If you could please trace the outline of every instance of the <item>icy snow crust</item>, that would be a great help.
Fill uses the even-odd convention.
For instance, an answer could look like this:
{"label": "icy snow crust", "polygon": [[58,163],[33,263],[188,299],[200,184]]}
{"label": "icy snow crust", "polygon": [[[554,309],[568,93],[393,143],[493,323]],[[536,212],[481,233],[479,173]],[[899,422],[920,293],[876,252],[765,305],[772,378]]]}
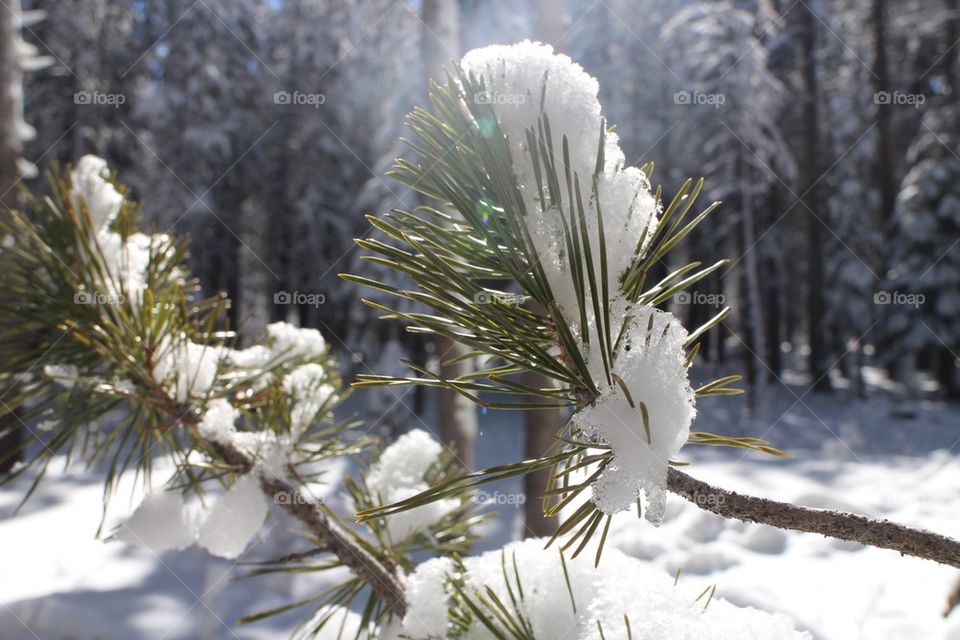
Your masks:
{"label": "icy snow crust", "polygon": [[[674,584],[674,579],[660,569],[611,549],[606,549],[599,569],[594,569],[592,556],[566,560],[571,588],[567,590],[563,567],[556,548],[544,549],[544,538],[508,544],[502,551],[492,551],[464,560],[464,574],[458,574],[449,560],[435,559],[421,564],[408,578],[408,611],[401,624],[384,634],[384,638],[410,638],[418,640],[447,637],[446,621],[450,579],[462,579],[466,594],[485,593],[489,587],[508,608],[512,600],[504,576],[505,564],[514,598],[518,593],[513,565],[514,560],[523,586],[523,597],[517,608],[530,623],[535,638],[599,639],[597,620],[601,622],[605,638],[627,638],[624,614],[629,619],[632,637],[637,640],[731,640],[765,640],[810,639],[810,634],[798,631],[788,616],[735,606],[720,598],[713,598],[704,610],[704,599],[696,601],[698,593]],[[464,637],[469,640],[485,640],[496,637],[480,622],[475,620]],[[447,584],[446,593],[439,585]]]}
{"label": "icy snow crust", "polygon": [[[509,142],[515,175],[526,207],[527,223],[548,282],[574,335],[580,336],[580,313],[558,208],[541,202],[525,131],[539,122],[542,90],[545,86],[544,112],[549,121],[555,146],[566,135],[574,184],[567,186],[563,170],[559,171],[562,194],[579,183],[596,272],[600,274],[598,203],[602,215],[607,256],[612,340],[625,334],[612,369],[624,382],[631,399],[618,384],[607,379],[600,351],[587,344],[580,345],[593,380],[601,393],[596,403],[574,416],[574,424],[612,447],[614,459],[592,488],[595,504],[607,514],[625,510],[638,499],[641,488],[647,501],[646,518],[657,524],[664,510],[667,463],[686,442],[695,413],[693,392],[686,373],[684,343],[688,334],[672,314],[652,308],[631,306],[620,289],[620,277],[630,265],[642,238],[648,238],[657,222],[659,212],[647,178],[637,167],[624,167],[625,159],[616,134],[608,131],[604,140],[604,164],[599,174],[594,176],[601,130],[606,126],[597,97],[598,82],[567,56],[555,54],[550,46],[527,41],[516,45],[487,47],[469,52],[462,60],[464,70],[485,81],[486,95],[466,98],[490,103]],[[591,345],[597,345],[597,322],[591,307],[586,313]],[[649,442],[639,403],[646,405],[649,418]]]}

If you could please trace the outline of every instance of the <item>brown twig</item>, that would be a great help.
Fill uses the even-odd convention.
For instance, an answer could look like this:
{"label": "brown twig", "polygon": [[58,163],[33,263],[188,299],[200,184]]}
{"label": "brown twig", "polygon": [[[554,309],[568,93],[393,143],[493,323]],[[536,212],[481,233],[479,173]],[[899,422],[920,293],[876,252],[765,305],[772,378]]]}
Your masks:
{"label": "brown twig", "polygon": [[[332,518],[315,500],[287,481],[260,472],[261,489],[277,504],[295,518],[311,533],[324,542],[330,552],[362,579],[384,600],[387,610],[401,617],[407,612],[402,578],[355,540],[351,533]],[[242,473],[252,472],[255,468],[254,459],[236,447],[205,439],[207,444],[221,460]],[[195,413],[182,407],[169,406],[164,408],[168,415],[185,424],[195,427],[200,423]]]}
{"label": "brown twig", "polygon": [[817,533],[830,537],[897,551],[904,555],[909,555],[960,568],[960,541],[921,529],[916,529],[886,520],[874,520],[861,515],[838,511],[810,508],[742,494],[717,487],[696,479],[671,467],[668,471],[668,488],[700,508],[725,517],[768,525],[783,529]]}

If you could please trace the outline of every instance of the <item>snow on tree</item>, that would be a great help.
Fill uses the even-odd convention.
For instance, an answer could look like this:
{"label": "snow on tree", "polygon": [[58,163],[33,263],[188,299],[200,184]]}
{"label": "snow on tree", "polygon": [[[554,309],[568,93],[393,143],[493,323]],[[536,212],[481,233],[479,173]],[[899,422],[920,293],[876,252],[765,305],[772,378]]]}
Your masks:
{"label": "snow on tree", "polygon": [[[382,452],[377,462],[370,470],[365,479],[366,486],[381,504],[391,504],[425,491],[429,486],[425,478],[431,467],[439,461],[443,447],[425,431],[417,429],[404,434]],[[457,509],[459,500],[442,500],[387,517],[386,530],[393,540],[401,541],[439,521],[446,515]]]}
{"label": "snow on tree", "polygon": [[143,188],[154,196],[146,204],[149,217],[166,228],[189,229],[194,241],[190,265],[208,294],[226,290],[234,301],[230,313],[235,324],[249,315],[248,338],[259,337],[268,319],[265,309],[277,287],[272,286],[268,253],[261,243],[266,236],[269,218],[251,198],[251,189],[268,181],[260,168],[264,155],[263,141],[269,134],[273,121],[268,115],[273,102],[273,69],[263,61],[266,36],[258,24],[267,19],[268,3],[261,0],[191,2],[176,0],[167,4],[176,24],[150,42],[145,54],[130,70],[147,76],[133,97],[136,119],[144,128],[135,142],[144,147],[144,168],[148,181]]}
{"label": "snow on tree", "polygon": [[[792,621],[782,614],[771,614],[748,608],[739,608],[713,595],[705,606],[700,600],[707,596],[673,584],[674,579],[662,571],[614,550],[596,567],[584,557],[567,561],[552,549],[544,549],[543,539],[530,539],[457,562],[444,557],[425,561],[407,579],[411,605],[400,624],[389,627],[383,638],[422,640],[443,637],[476,640],[501,637],[558,638],[711,639],[738,638],[760,640],[812,638],[809,633],[797,631]],[[471,619],[448,615],[463,608],[475,612]]]}
{"label": "snow on tree", "polygon": [[[827,192],[824,221],[834,233],[828,236],[829,249],[825,254],[825,276],[831,284],[825,291],[827,306],[824,319],[826,329],[844,354],[845,372],[859,394],[865,391],[859,370],[865,363],[865,344],[879,335],[873,328],[878,318],[873,296],[880,285],[877,278],[884,271],[883,262],[887,253],[883,233],[889,222],[878,185],[893,179],[880,177],[883,159],[878,151],[881,146],[878,116],[891,111],[891,106],[877,103],[873,72],[859,62],[874,57],[864,37],[857,41],[858,48],[854,51],[841,43],[856,33],[862,34],[868,8],[856,3],[850,3],[829,16],[828,26],[837,32],[839,39],[829,39],[823,43],[823,57],[837,72],[824,78],[825,90],[831,97],[824,101],[824,113],[831,135],[828,142],[831,157],[844,158],[821,180]],[[865,174],[878,174],[876,184],[863,180]],[[871,219],[863,216],[871,211]]]}
{"label": "snow on tree", "polygon": [[[670,52],[669,63],[679,76],[674,95],[677,108],[685,112],[674,132],[679,140],[686,141],[681,153],[686,157],[695,157],[694,148],[703,149],[710,158],[701,169],[709,181],[711,198],[725,201],[738,215],[738,224],[724,240],[737,247],[744,340],[748,353],[746,360],[749,382],[755,386],[750,401],[755,404],[767,381],[767,347],[764,327],[765,301],[760,282],[760,270],[764,257],[780,250],[770,240],[760,237],[762,206],[771,188],[796,174],[792,154],[781,133],[779,124],[785,89],[768,67],[766,46],[756,34],[758,26],[754,15],[729,3],[693,3],[675,14],[664,27],[664,38]],[[705,241],[705,245],[719,245],[715,232]]]}
{"label": "snow on tree", "polygon": [[[684,345],[687,335],[668,312],[640,309],[630,316],[631,303],[620,282],[658,223],[658,209],[646,175],[637,167],[627,167],[615,133],[606,132],[597,96],[599,83],[566,56],[554,55],[550,46],[526,43],[509,47],[489,47],[466,54],[462,63],[465,72],[482,79],[484,94],[472,96],[473,100],[488,99],[510,148],[513,169],[527,215],[524,221],[556,303],[574,333],[581,333],[580,349],[599,392],[595,403],[573,418],[579,428],[613,447],[613,460],[594,485],[594,499],[606,514],[628,508],[636,502],[641,486],[650,504],[646,516],[656,522],[662,515],[667,462],[687,440],[693,415],[693,392],[687,381]],[[570,159],[564,186],[571,194],[593,176],[592,194],[580,215],[585,247],[602,255],[604,273],[598,287],[580,288],[573,273],[577,268],[563,243],[564,213],[537,188],[540,168],[525,130],[539,118],[549,121],[553,134],[569,142],[563,156]],[[622,353],[614,364],[608,361],[609,347],[591,348],[591,338],[601,344],[612,335],[623,341]],[[597,307],[583,309],[582,297],[604,298],[605,319]],[[652,370],[662,377],[657,390],[649,384],[657,381],[657,375],[647,377]],[[599,270],[602,265],[590,263],[587,268]],[[494,125],[478,120],[477,127]],[[616,381],[609,371],[617,367]]]}

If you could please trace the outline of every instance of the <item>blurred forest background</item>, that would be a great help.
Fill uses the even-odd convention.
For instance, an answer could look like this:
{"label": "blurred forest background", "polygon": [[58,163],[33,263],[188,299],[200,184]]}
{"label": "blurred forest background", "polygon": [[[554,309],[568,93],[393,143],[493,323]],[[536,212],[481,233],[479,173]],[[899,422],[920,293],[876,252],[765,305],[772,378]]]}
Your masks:
{"label": "blurred forest background", "polygon": [[[436,347],[421,337],[404,335],[359,301],[364,292],[336,277],[339,272],[370,273],[352,239],[369,233],[364,214],[417,205],[413,192],[383,175],[402,152],[403,116],[413,105],[425,103],[428,71],[476,46],[537,38],[570,55],[599,79],[602,103],[632,164],[656,161],[655,179],[669,195],[686,177],[706,177],[705,200],[724,200],[720,212],[687,244],[687,256],[707,263],[730,256],[731,265],[670,307],[694,327],[727,303],[735,312],[703,342],[702,358],[747,375],[752,403],[784,380],[818,390],[864,395],[881,383],[909,396],[960,396],[960,156],[959,0],[745,0],[712,2],[680,0],[447,0],[22,0],[24,46],[12,54],[23,72],[23,117],[35,134],[15,124],[22,161],[1,180],[35,186],[35,171],[91,153],[103,156],[143,202],[146,225],[190,236],[192,267],[206,292],[226,291],[234,301],[233,318],[251,338],[272,320],[288,319],[322,330],[349,370],[382,373],[397,371],[399,357],[427,363]],[[380,405],[370,395],[369,408],[390,428],[405,420],[388,394]]]}

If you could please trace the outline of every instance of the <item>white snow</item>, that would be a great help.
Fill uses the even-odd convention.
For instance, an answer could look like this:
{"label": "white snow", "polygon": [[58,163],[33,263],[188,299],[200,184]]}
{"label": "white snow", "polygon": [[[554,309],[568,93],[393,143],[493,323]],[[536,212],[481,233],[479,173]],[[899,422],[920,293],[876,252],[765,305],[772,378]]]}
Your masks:
{"label": "white snow", "polygon": [[[723,639],[782,640],[788,638],[810,638],[809,634],[797,631],[788,616],[735,606],[720,598],[713,598],[705,609],[705,601],[696,602],[698,592],[683,584],[675,587],[673,578],[663,571],[613,549],[606,551],[598,569],[594,568],[591,555],[565,560],[570,584],[568,591],[559,552],[554,548],[544,549],[545,539],[530,539],[508,545],[502,550],[490,551],[464,560],[464,573],[459,576],[468,595],[486,594],[489,588],[512,610],[510,588],[517,599],[517,609],[529,623],[535,638],[600,638],[597,621],[601,622],[606,638],[627,638],[624,616],[629,619],[633,638],[655,640],[666,638],[698,640]],[[447,595],[453,591],[444,575],[453,573],[451,565],[429,560],[418,568],[408,580],[423,591],[408,602],[409,610],[403,621],[403,637],[422,639],[444,637],[444,628],[436,618],[446,612]],[[475,619],[464,637],[471,640],[485,640],[495,636],[480,622]],[[524,596],[519,598],[516,578],[519,574]]]}
{"label": "white snow", "polygon": [[322,336],[317,330],[309,328],[300,328],[286,322],[276,322],[267,326],[268,343],[275,357],[281,356],[286,359],[290,359],[298,357],[308,358],[315,358],[324,355],[326,351],[326,344]]}
{"label": "white snow", "polygon": [[[0,625],[6,639],[25,640],[35,638],[10,614],[11,610],[42,638],[68,637],[72,640],[190,639],[205,625],[212,625],[211,637],[232,637],[216,618],[220,618],[241,636],[265,640],[289,638],[291,629],[308,613],[300,609],[279,620],[235,628],[234,621],[243,615],[310,595],[331,584],[317,573],[237,580],[226,562],[194,549],[157,556],[143,547],[103,543],[94,537],[100,516],[102,487],[99,472],[80,469],[64,474],[60,457],[51,467],[33,500],[16,516],[11,514],[33,477],[19,478],[0,494],[0,543],[18,552],[6,555],[0,592]],[[672,576],[680,568],[679,588],[695,597],[707,586],[717,584],[717,595],[737,605],[785,613],[820,640],[846,640],[850,638],[960,640],[960,609],[945,621],[941,616],[947,595],[957,579],[957,569],[889,551],[840,543],[817,535],[785,532],[713,516],[679,498],[669,501],[662,525],[656,529],[639,522],[634,511],[615,515],[604,556],[616,548]],[[946,449],[908,456],[889,455],[829,460],[823,452],[797,451],[794,460],[773,460],[751,455],[736,462],[698,449],[688,472],[703,480],[736,491],[814,505],[833,505],[956,536],[956,497],[960,492],[960,457]],[[478,464],[485,466],[510,459],[504,448],[515,446],[522,415],[489,417],[479,441]],[[878,421],[864,404],[829,398],[812,406],[832,429],[844,415],[869,415],[877,429],[892,430],[895,420]],[[483,529],[482,549],[500,546],[513,530],[518,513],[503,506],[500,520]],[[958,410],[934,411],[921,404],[917,421],[947,428],[957,421]],[[110,527],[124,512],[132,473],[128,475],[111,506]],[[55,635],[61,614],[86,622],[73,633]],[[815,430],[819,421],[794,422],[805,410],[795,408],[786,419],[793,429]],[[349,507],[335,505],[336,486],[315,486],[341,514]],[[269,553],[256,549],[258,559],[290,551],[288,540]],[[203,606],[189,607],[210,587]],[[162,467],[154,475],[165,478],[171,468]],[[269,535],[287,531],[281,522]],[[623,637],[604,628],[608,639]],[[499,490],[518,490],[513,484]]]}
{"label": "white snow", "polygon": [[227,558],[236,558],[242,554],[255,535],[260,531],[269,511],[269,505],[261,489],[259,479],[255,473],[239,476],[234,483],[213,505],[206,513],[198,533],[198,544],[217,556]]}
{"label": "white snow", "polygon": [[447,636],[447,624],[449,599],[448,586],[448,576],[454,576],[458,573],[452,559],[444,557],[430,559],[418,565],[413,573],[407,576],[405,585],[408,610],[402,621],[395,621],[384,635],[386,640],[404,635],[414,638],[441,638]]}
{"label": "white snow", "polygon": [[[572,420],[589,434],[595,434],[612,447],[614,459],[593,486],[593,499],[601,510],[609,514],[631,508],[638,496],[638,490],[642,487],[646,500],[645,518],[657,524],[664,512],[667,462],[676,455],[689,437],[689,427],[695,415],[694,393],[688,379],[683,345],[688,333],[670,312],[648,308],[639,311],[631,325],[625,348],[615,367],[630,394],[629,399],[617,382],[607,387],[595,404],[577,413]],[[641,401],[648,410],[649,443],[640,406]]]}
{"label": "white snow", "polygon": [[183,338],[176,340],[165,339],[157,348],[154,357],[155,361],[153,371],[154,379],[165,387],[172,398],[181,404],[192,398],[204,398],[213,386],[218,370],[225,355],[225,350],[219,347],[201,344]]}
{"label": "white snow", "polygon": [[315,616],[305,623],[300,631],[293,636],[293,640],[347,640],[351,638],[356,638],[362,622],[362,615],[341,607],[336,607],[333,614],[319,631],[314,633],[315,626],[331,612],[325,608],[320,609]]}
{"label": "white snow", "polygon": [[210,441],[235,447],[251,456],[255,462],[255,471],[271,477],[280,478],[285,477],[285,467],[290,463],[293,452],[293,439],[266,429],[250,431],[239,431],[235,424],[241,413],[225,399],[219,398],[210,401],[198,427],[199,436]]}
{"label": "white snow", "polygon": [[[413,496],[429,488],[423,476],[442,453],[442,445],[424,430],[416,429],[403,435],[384,450],[377,462],[367,474],[366,483],[372,494],[380,500],[381,504],[390,504]],[[448,513],[457,508],[459,501],[451,499],[437,501],[386,517],[387,532],[394,541],[400,541],[440,520]]]}
{"label": "white snow", "polygon": [[[0,491],[0,542],[18,552],[5,555],[0,585],[0,635],[6,640],[107,640],[193,640],[197,638],[242,638],[252,640],[289,640],[293,628],[311,613],[303,609],[246,627],[236,624],[240,617],[309,596],[330,585],[334,576],[311,574],[268,576],[237,581],[244,570],[195,546],[179,551],[158,552],[138,543],[105,542],[95,536],[102,512],[103,470],[76,467],[64,472],[64,456],[57,456],[32,500],[15,516],[13,510],[34,477],[22,477]],[[107,514],[104,532],[110,532],[130,515],[144,494],[131,471],[121,476]],[[264,539],[245,558],[256,560],[284,555],[299,539],[285,526],[263,528]],[[329,465],[331,485],[311,484],[312,492],[341,512],[345,511],[335,487],[347,468],[342,459]],[[159,480],[174,472],[169,462],[157,458],[153,475]]]}
{"label": "white snow", "polygon": [[[530,228],[546,275],[560,307],[571,326],[579,326],[578,298],[574,289],[558,210],[549,203],[541,203],[525,132],[528,127],[536,127],[540,112],[541,89],[546,85],[545,112],[549,120],[557,158],[561,158],[561,141],[564,135],[568,139],[572,174],[578,177],[584,208],[584,217],[598,275],[600,268],[597,206],[591,197],[602,119],[598,82],[567,56],[554,53],[551,46],[527,41],[514,45],[496,45],[469,51],[460,62],[466,71],[484,79],[488,96],[466,96],[473,100],[484,100],[491,105],[510,144],[515,174],[522,191]],[[614,298],[619,295],[619,277],[631,262],[640,239],[657,221],[657,207],[647,179],[637,167],[625,167],[625,157],[616,134],[611,132],[605,138],[603,168],[597,177],[599,202],[603,217],[608,263],[608,287]],[[562,198],[567,199],[568,186],[562,168],[560,174]],[[564,200],[562,205],[569,217],[570,203]],[[594,323],[590,309],[588,323]],[[622,313],[613,316],[622,320]]]}
{"label": "white snow", "polygon": [[424,475],[442,452],[442,445],[427,432],[420,429],[414,429],[398,438],[383,451],[377,462],[371,469],[366,478],[367,484],[374,494],[388,492],[395,486],[410,486],[423,482]]}
{"label": "white snow", "polygon": [[74,386],[79,376],[79,371],[77,366],[73,365],[47,364],[43,370],[45,376],[52,379],[65,388],[70,389]]}
{"label": "white snow", "polygon": [[81,158],[71,173],[72,195],[73,206],[79,210],[81,201],[85,203],[91,219],[93,233],[90,241],[97,244],[102,254],[107,275],[106,284],[108,291],[98,292],[115,297],[119,303],[121,296],[130,296],[137,301],[147,285],[146,279],[152,253],[171,240],[166,234],[147,235],[135,232],[126,238],[108,229],[118,214],[124,198],[106,178],[109,172],[106,161],[96,156],[86,155]]}
{"label": "white snow", "polygon": [[235,558],[241,555],[262,526],[269,511],[269,506],[260,486],[259,476],[255,473],[249,473],[238,477],[222,495],[213,498],[213,504],[206,507],[197,502],[187,504],[177,491],[157,489],[147,494],[133,513],[116,531],[115,538],[126,543],[145,546],[156,552],[170,550],[183,550],[196,543],[218,557]]}
{"label": "white snow", "polygon": [[236,433],[235,423],[239,416],[239,411],[232,406],[228,400],[219,397],[210,401],[197,430],[203,439],[225,445],[233,444]]}
{"label": "white snow", "polygon": [[73,188],[73,204],[75,208],[80,209],[80,198],[85,202],[94,231],[99,232],[108,228],[119,212],[124,198],[106,178],[109,171],[106,160],[92,155],[84,155],[77,163],[71,172],[71,181]]}
{"label": "white snow", "polygon": [[231,350],[228,354],[229,361],[238,368],[257,368],[266,366],[270,361],[272,353],[270,349],[264,345],[256,345],[240,350]]}
{"label": "white snow", "polygon": [[185,506],[181,497],[177,491],[169,491],[160,489],[149,493],[126,522],[117,530],[115,537],[119,540],[130,544],[143,545],[155,551],[182,550],[191,545],[196,540],[198,523],[196,513]]}
{"label": "white snow", "polygon": [[291,417],[291,438],[294,440],[311,426],[321,408],[323,408],[334,392],[333,386],[327,383],[328,373],[322,365],[315,363],[309,363],[296,368],[284,378],[283,385],[292,402]]}
{"label": "white snow", "polygon": [[122,295],[132,297],[135,301],[139,301],[140,296],[147,287],[147,273],[151,259],[151,254],[170,241],[169,235],[159,234],[150,236],[139,233],[130,234],[125,241],[119,233],[102,230],[97,236],[97,241],[102,252],[106,268],[111,277],[106,284],[111,289],[107,292],[116,296]]}

